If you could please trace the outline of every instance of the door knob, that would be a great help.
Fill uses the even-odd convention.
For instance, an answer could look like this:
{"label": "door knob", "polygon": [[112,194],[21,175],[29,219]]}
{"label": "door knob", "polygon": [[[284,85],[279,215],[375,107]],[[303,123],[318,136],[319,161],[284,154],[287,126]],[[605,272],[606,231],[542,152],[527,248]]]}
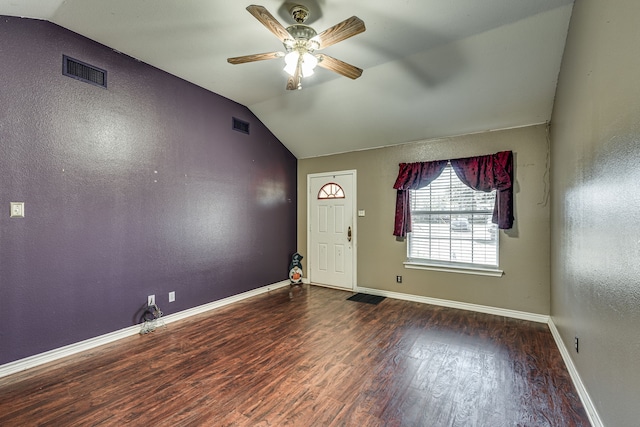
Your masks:
{"label": "door knob", "polygon": [[351,226],[348,227],[347,237],[349,242],[351,242],[352,238],[352,235]]}

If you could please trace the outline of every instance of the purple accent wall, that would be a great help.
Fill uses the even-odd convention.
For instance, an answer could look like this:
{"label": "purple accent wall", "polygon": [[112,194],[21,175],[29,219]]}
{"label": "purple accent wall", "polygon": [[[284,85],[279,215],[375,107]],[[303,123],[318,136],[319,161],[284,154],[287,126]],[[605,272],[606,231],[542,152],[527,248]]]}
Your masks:
{"label": "purple accent wall", "polygon": [[[166,315],[286,279],[289,261],[296,248],[296,159],[266,127],[245,107],[48,22],[0,16],[0,260],[0,365],[137,324],[148,294],[155,294],[157,303]],[[62,54],[108,71],[108,90],[62,75]],[[11,201],[25,201],[25,219],[9,218]],[[250,122],[251,135],[232,130],[232,116]],[[176,302],[168,304],[169,291],[176,291]]]}

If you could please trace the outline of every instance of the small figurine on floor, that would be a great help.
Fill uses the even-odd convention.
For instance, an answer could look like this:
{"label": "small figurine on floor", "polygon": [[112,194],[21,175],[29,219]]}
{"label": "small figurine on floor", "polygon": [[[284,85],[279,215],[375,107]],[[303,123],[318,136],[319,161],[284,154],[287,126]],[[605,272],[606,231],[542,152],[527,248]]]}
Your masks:
{"label": "small figurine on floor", "polygon": [[296,252],[293,256],[291,262],[289,266],[289,271],[290,287],[297,285],[302,286],[303,271],[301,261],[303,256]]}

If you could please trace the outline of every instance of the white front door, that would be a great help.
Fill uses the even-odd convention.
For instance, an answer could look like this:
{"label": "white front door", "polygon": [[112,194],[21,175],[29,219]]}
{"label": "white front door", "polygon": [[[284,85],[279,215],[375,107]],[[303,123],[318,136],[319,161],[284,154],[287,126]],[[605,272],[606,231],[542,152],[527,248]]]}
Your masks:
{"label": "white front door", "polygon": [[307,179],[308,195],[308,240],[310,259],[308,260],[309,278],[311,282],[351,290],[355,289],[355,223],[354,216],[355,209],[356,170],[317,174],[310,174]]}

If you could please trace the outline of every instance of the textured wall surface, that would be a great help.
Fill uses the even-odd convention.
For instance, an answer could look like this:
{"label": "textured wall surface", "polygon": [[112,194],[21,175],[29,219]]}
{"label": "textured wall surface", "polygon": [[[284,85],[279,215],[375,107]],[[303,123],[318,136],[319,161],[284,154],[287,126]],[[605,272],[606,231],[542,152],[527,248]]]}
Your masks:
{"label": "textured wall surface", "polygon": [[[640,96],[640,27],[637,20],[640,15],[640,3],[636,0],[585,0],[575,2],[558,88],[552,121],[552,317],[604,424],[608,426],[636,426],[640,417],[640,270]],[[579,353],[574,352],[573,336],[579,336]]]}
{"label": "textured wall surface", "polygon": [[[482,305],[540,314],[549,314],[550,277],[548,179],[548,142],[545,125],[454,137],[337,155],[299,160],[298,171],[298,183],[306,183],[306,174],[353,169],[357,169],[357,208],[365,210],[366,216],[357,218],[357,281],[359,286],[414,295]],[[499,232],[500,244],[500,267],[505,273],[503,277],[494,277],[403,268],[407,255],[406,241],[397,241],[393,234],[396,192],[392,187],[397,177],[399,163],[457,158],[490,154],[511,149],[514,153],[515,190],[514,195],[515,222],[512,230]],[[307,197],[304,185],[300,185],[298,196],[298,248],[306,253],[307,241],[306,221]],[[395,283],[396,275],[403,275],[403,284]]]}
{"label": "textured wall surface", "polygon": [[[49,23],[27,19],[0,17],[0,266],[0,364],[6,363],[136,324],[148,295],[155,294],[159,307],[168,314],[286,279],[290,257],[296,248],[296,159],[245,107]],[[97,87],[62,75],[62,54],[107,70],[108,89]],[[25,201],[26,218],[9,218],[10,201]],[[232,116],[251,123],[250,136],[231,130]],[[176,291],[176,302],[168,304],[168,291]]]}

